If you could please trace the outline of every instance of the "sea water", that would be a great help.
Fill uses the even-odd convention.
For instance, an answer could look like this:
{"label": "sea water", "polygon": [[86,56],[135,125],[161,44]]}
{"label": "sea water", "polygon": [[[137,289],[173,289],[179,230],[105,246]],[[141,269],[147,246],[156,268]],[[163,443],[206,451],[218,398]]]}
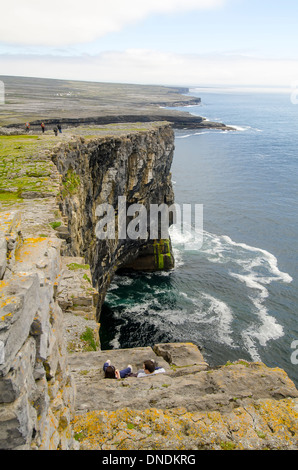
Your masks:
{"label": "sea water", "polygon": [[169,273],[135,274],[115,277],[107,295],[101,318],[101,335],[102,349],[148,346],[160,342],[190,341],[198,345],[211,366],[221,365],[233,360],[264,361],[269,367],[281,366],[298,385],[298,367],[293,360],[293,342],[298,340],[297,314],[298,308],[298,106],[292,103],[290,93],[271,93],[202,89],[190,91],[191,96],[201,96],[202,104],[187,108],[188,112],[233,126],[234,131],[212,130],[180,130],[175,132],[175,150],[172,168],[172,178],[176,204],[203,204],[203,244],[189,231],[172,227],[171,236],[176,263],[175,269]]}

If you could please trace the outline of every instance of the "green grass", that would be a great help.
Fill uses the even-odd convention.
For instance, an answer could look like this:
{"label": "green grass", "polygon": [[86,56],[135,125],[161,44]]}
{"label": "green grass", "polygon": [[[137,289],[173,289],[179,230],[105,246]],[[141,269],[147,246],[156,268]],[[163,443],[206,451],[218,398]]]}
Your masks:
{"label": "green grass", "polygon": [[4,192],[0,192],[0,202],[21,202],[23,199],[16,193],[8,192],[2,191]]}
{"label": "green grass", "polygon": [[60,221],[57,221],[49,223],[50,226],[54,229],[55,229],[61,226],[61,222]]}
{"label": "green grass", "polygon": [[97,344],[94,337],[94,333],[92,329],[89,327],[87,327],[85,331],[80,337],[80,339],[86,342],[86,346],[85,350],[88,351],[92,351],[92,350],[96,351],[97,349]]}
{"label": "green grass", "polygon": [[221,449],[224,450],[234,450],[236,448],[236,444],[230,441],[226,441],[228,442],[221,442],[220,445]]}
{"label": "green grass", "polygon": [[81,264],[75,263],[71,263],[66,266],[71,270],[84,269],[88,269],[90,268],[89,264]]}
{"label": "green grass", "polygon": [[68,195],[72,195],[72,194],[76,193],[80,185],[80,177],[72,170],[68,170],[67,174],[66,175],[63,180],[63,185],[62,196],[65,197]]}
{"label": "green grass", "polygon": [[[32,135],[14,135],[12,136],[0,136],[0,186],[3,193],[12,193],[20,197],[24,191],[32,191],[38,193],[54,193],[58,191],[58,188],[53,187],[53,181],[50,177],[55,167],[52,161],[44,155],[44,151],[50,149],[52,145],[51,139],[43,139],[38,136]],[[2,196],[2,200],[13,199],[6,194],[6,197]]]}
{"label": "green grass", "polygon": [[83,279],[90,283],[91,285],[91,281],[90,278],[86,275],[88,274],[84,274],[83,277]]}
{"label": "green grass", "polygon": [[127,428],[130,429],[134,429],[135,427],[136,426],[132,423],[127,423]]}

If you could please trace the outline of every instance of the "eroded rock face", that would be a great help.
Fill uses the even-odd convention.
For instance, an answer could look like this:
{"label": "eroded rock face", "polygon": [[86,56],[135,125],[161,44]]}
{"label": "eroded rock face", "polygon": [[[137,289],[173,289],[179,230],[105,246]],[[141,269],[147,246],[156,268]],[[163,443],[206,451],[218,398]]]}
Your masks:
{"label": "eroded rock face", "polygon": [[[107,136],[107,129],[103,130],[102,137],[88,137],[63,135],[57,147],[51,148],[53,140],[47,137],[31,148],[29,139],[22,138],[22,146],[17,147],[18,168],[8,181],[7,194],[19,195],[14,179],[31,168],[32,162],[40,159],[47,176],[37,176],[33,171],[34,187],[39,188],[42,180],[48,191],[21,191],[22,198],[15,202],[8,196],[5,208],[0,210],[0,449],[66,449],[78,448],[73,436],[71,421],[74,409],[76,387],[68,367],[68,350],[82,351],[87,347],[98,348],[98,324],[95,317],[98,297],[102,300],[115,270],[125,262],[135,259],[148,240],[109,240],[98,243],[95,234],[97,205],[107,202],[114,208],[119,195],[125,196],[128,202],[146,204],[172,201],[173,196],[169,172],[173,149],[173,132],[167,125],[150,125],[141,131],[128,132]],[[158,250],[158,266],[169,253]],[[97,285],[101,287],[100,296],[92,283],[90,267]],[[11,153],[8,148],[1,156]],[[51,154],[58,167],[52,164]],[[158,247],[168,244],[154,243]]]}
{"label": "eroded rock face", "polygon": [[[170,170],[174,151],[174,132],[168,124],[154,124],[148,131],[127,133],[116,137],[91,139],[84,137],[74,139],[66,144],[62,144],[54,151],[53,160],[62,176],[63,185],[61,205],[61,210],[68,221],[68,237],[66,254],[73,256],[83,256],[92,269],[93,282],[99,293],[98,307],[99,311],[110,283],[116,271],[124,267],[146,271],[171,269],[175,265],[169,240],[151,239],[149,227],[150,204],[165,204],[170,207],[174,202]],[[120,198],[126,202],[125,209],[134,204],[142,205],[147,215],[147,238],[135,239],[129,236],[128,229],[130,218],[125,216],[124,227],[124,236],[119,234],[119,227],[123,227],[120,211]],[[96,235],[96,229],[99,218],[96,211],[101,204],[109,204],[114,211],[115,222],[113,239],[99,240]],[[123,212],[127,215],[127,209]]]}
{"label": "eroded rock face", "polygon": [[[169,126],[158,124],[145,130],[107,137],[64,137],[53,153],[61,175],[53,167],[44,181],[52,193],[40,191],[38,199],[23,200],[0,212],[0,449],[15,449],[67,450],[79,448],[72,431],[81,443],[81,449],[165,449],[298,449],[298,392],[286,373],[278,368],[270,369],[263,364],[240,361],[211,370],[196,346],[188,343],[160,344],[151,347],[122,350],[85,352],[84,338],[79,338],[86,328],[97,332],[99,325],[94,317],[98,291],[91,283],[91,269],[102,300],[116,268],[132,265],[136,269],[152,268],[152,257],[158,268],[166,269],[169,252],[167,240],[122,240],[118,239],[98,242],[94,234],[97,204],[108,202],[114,208],[119,195],[124,195],[129,203],[173,203],[173,194],[169,174],[173,148],[173,134]],[[130,377],[123,380],[104,380],[102,363],[109,358],[119,369],[131,364],[136,372],[145,359],[155,359],[166,372],[147,378]],[[67,346],[71,340],[75,353],[69,354]],[[61,179],[62,193],[59,200],[59,183]],[[28,154],[27,165],[33,160]],[[20,166],[26,168],[24,158]]]}
{"label": "eroded rock face", "polygon": [[63,317],[62,312],[55,298],[55,285],[60,269],[60,257],[61,241],[57,238],[31,236],[23,240],[9,259],[4,279],[0,281],[0,408],[0,449],[71,449],[74,445],[70,421],[73,412],[75,393],[75,387],[67,366],[67,357],[63,333]]}

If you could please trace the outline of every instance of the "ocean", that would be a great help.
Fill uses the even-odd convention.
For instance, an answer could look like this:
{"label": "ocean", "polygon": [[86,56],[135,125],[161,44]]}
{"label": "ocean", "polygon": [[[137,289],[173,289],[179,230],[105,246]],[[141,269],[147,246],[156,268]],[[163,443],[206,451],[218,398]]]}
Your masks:
{"label": "ocean", "polygon": [[281,367],[298,386],[298,328],[297,324],[298,302],[298,105],[293,104],[290,93],[253,92],[233,89],[212,89],[204,88],[190,90],[190,95],[202,97],[202,104],[181,109],[213,121],[218,121],[234,127],[233,131],[211,130],[175,130],[175,152],[172,167],[172,178],[176,204],[203,205],[203,239],[193,236],[196,225],[192,230],[171,228],[171,237],[176,263],[175,269],[167,273],[116,275],[110,287],[101,314],[101,349],[123,348],[153,345],[160,342],[192,342],[200,347],[207,362],[213,367],[240,359],[263,362],[270,367]]}

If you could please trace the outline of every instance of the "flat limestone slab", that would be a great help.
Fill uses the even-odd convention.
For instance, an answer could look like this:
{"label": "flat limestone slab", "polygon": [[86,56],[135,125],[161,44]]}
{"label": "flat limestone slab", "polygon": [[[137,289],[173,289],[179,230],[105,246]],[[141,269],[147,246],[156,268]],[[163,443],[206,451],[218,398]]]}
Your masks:
{"label": "flat limestone slab", "polygon": [[[243,406],[260,399],[269,399],[298,398],[298,392],[293,383],[281,369],[271,369],[261,363],[249,363],[245,361],[239,361],[214,369],[210,369],[205,362],[201,361],[202,357],[198,348],[190,343],[169,343],[150,347],[103,351],[97,351],[86,353],[77,353],[69,355],[69,365],[75,381],[77,390],[76,403],[76,413],[81,414],[91,411],[99,410],[112,411],[127,408],[135,410],[143,410],[151,408],[166,410],[182,408],[190,412],[199,411],[215,411],[219,409],[226,412],[230,411],[236,407]],[[154,359],[165,369],[165,373],[143,377],[130,377],[121,380],[105,379],[102,368],[103,364],[108,358],[115,367],[121,369],[131,364],[135,373],[141,368],[144,359]],[[181,366],[170,364],[162,357],[155,354],[154,350],[164,354],[167,349],[167,360],[175,359],[178,364],[178,353],[181,352]]]}
{"label": "flat limestone slab", "polygon": [[118,369],[122,369],[127,367],[127,365],[132,365],[133,372],[137,372],[137,370],[142,369],[144,360],[151,359],[155,360],[158,364],[158,366],[163,367],[169,372],[171,369],[168,363],[162,358],[157,356],[151,347],[144,347],[142,348],[120,349],[118,350],[96,351],[80,353],[74,353],[69,355],[68,362],[72,372],[77,376],[83,371],[89,371],[94,370],[98,372],[98,378],[103,380],[104,376],[102,370],[103,365],[106,360],[110,359],[112,364]]}
{"label": "flat limestone slab", "polygon": [[184,367],[196,365],[205,368],[208,366],[203,356],[199,350],[194,344],[190,343],[166,343],[164,344],[158,344],[154,345],[153,349],[156,354],[163,357],[167,362],[174,365],[178,367]]}

